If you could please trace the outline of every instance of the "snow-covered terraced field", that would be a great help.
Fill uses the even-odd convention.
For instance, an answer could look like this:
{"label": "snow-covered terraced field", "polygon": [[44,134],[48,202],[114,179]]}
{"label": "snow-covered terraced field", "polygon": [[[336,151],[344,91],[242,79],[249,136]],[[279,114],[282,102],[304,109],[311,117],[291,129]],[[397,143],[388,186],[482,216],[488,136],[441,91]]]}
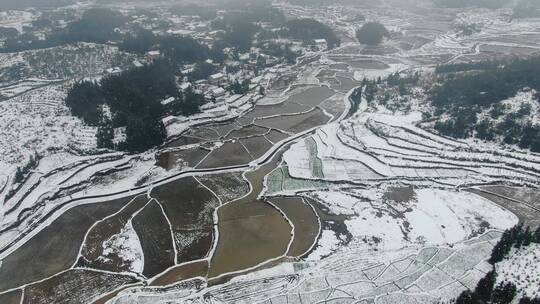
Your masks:
{"label": "snow-covered terraced field", "polygon": [[485,259],[500,236],[499,232],[489,231],[482,235],[466,242],[460,242],[451,247],[428,247],[389,252],[383,252],[378,256],[354,249],[338,253],[316,264],[301,262],[287,262],[278,266],[235,278],[231,282],[199,291],[193,288],[187,289],[179,285],[174,292],[156,289],[142,288],[136,293],[129,291],[119,293],[111,302],[115,304],[135,303],[354,303],[365,300],[381,303],[409,302],[414,303],[431,303],[438,300],[448,300],[456,297],[464,288],[474,288],[477,280],[485,275],[491,268]]}
{"label": "snow-covered terraced field", "polygon": [[[118,153],[96,154],[95,130],[69,114],[63,102],[68,84],[80,78],[100,79],[109,68],[128,69],[136,56],[124,53],[114,46],[83,43],[15,54],[0,54],[0,190],[1,206],[0,244],[0,302],[9,294],[25,303],[67,302],[124,303],[372,303],[376,304],[449,302],[464,290],[472,288],[492,268],[486,261],[504,230],[525,219],[517,211],[505,209],[504,198],[532,210],[537,204],[485,185],[527,186],[531,192],[540,186],[540,155],[471,140],[460,141],[440,136],[420,127],[422,94],[412,94],[412,100],[398,97],[396,103],[410,102],[411,111],[397,112],[363,100],[353,116],[349,97],[364,78],[378,78],[400,71],[430,73],[435,65],[512,56],[530,56],[540,51],[540,19],[510,20],[508,10],[439,10],[419,0],[410,5],[420,11],[406,10],[391,0],[372,5],[362,2],[355,7],[305,8],[279,3],[289,16],[311,17],[335,28],[344,44],[330,51],[309,51],[293,65],[279,65],[260,76],[265,96],[258,90],[203,105],[200,113],[187,117],[166,117],[169,139],[164,146],[135,156]],[[527,275],[527,269],[537,261],[537,248],[512,252],[513,260],[500,263],[498,281],[509,280],[524,288],[539,277]],[[392,34],[379,46],[358,45],[354,37],[358,23],[345,20],[353,15],[381,21]],[[14,171],[37,153],[41,158],[20,183],[14,183]],[[0,24],[22,25],[36,16],[16,13],[12,16],[0,16]],[[468,36],[460,32],[458,26],[476,24],[480,29]],[[523,293],[534,297],[539,292],[530,287]],[[499,195],[500,201],[488,200],[489,195]],[[16,80],[9,75],[23,75]]]}
{"label": "snow-covered terraced field", "polygon": [[523,184],[537,186],[540,179],[540,156],[522,151],[494,150],[492,146],[479,143],[467,143],[445,138],[426,131],[414,126],[413,122],[406,123],[408,117],[398,117],[379,114],[364,114],[356,119],[328,125],[318,131],[312,138],[316,144],[318,162],[322,161],[322,174],[314,174],[312,162],[315,162],[307,150],[304,142],[297,143],[284,155],[284,161],[291,176],[296,178],[332,181],[350,181],[362,183],[378,183],[382,180],[428,180],[436,184],[459,186],[465,184],[488,184],[496,182],[506,182],[512,184]]}

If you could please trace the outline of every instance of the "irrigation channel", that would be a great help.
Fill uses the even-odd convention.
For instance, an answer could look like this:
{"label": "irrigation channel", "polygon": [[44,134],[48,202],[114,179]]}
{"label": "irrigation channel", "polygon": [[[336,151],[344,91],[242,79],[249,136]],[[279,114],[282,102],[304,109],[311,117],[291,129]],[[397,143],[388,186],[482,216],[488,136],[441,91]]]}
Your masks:
{"label": "irrigation channel", "polygon": [[[277,102],[266,104],[257,104],[245,115],[234,120],[195,127],[167,145],[156,157],[158,166],[170,171],[181,163],[190,168],[149,184],[111,194],[74,199],[58,206],[0,252],[4,261],[0,271],[0,300],[19,299],[24,289],[24,302],[32,301],[32,295],[43,295],[58,299],[58,293],[70,293],[69,286],[84,283],[97,285],[85,294],[104,300],[120,290],[140,283],[155,286],[165,286],[194,277],[206,277],[211,284],[222,282],[237,274],[278,262],[282,259],[300,257],[310,250],[318,236],[320,225],[315,210],[306,202],[296,197],[267,199],[262,196],[265,177],[280,164],[283,154],[292,143],[303,138],[325,124],[342,119],[350,108],[348,96],[357,82],[338,74],[336,69],[332,85],[303,85],[284,93],[278,90],[274,92]],[[144,268],[137,270],[114,253],[103,256],[103,244],[114,236],[124,232],[133,228],[140,241],[144,257]],[[320,73],[321,79],[328,78],[328,74]]]}

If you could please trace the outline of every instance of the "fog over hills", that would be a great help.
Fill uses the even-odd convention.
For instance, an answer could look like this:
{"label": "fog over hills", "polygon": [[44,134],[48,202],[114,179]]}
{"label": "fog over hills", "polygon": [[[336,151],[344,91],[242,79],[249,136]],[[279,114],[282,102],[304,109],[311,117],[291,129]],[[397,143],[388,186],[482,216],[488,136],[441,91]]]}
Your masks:
{"label": "fog over hills", "polygon": [[0,304],[476,304],[540,304],[540,0],[0,0]]}

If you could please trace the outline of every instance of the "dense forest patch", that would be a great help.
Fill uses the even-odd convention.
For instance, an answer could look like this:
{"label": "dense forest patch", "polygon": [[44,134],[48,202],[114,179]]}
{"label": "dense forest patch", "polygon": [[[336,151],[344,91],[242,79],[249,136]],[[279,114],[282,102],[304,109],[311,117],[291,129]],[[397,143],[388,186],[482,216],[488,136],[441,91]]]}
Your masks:
{"label": "dense forest patch", "polygon": [[535,152],[540,152],[540,126],[537,121],[540,89],[540,58],[531,58],[500,62],[489,62],[446,66],[438,67],[439,81],[431,91],[432,104],[435,108],[436,121],[434,127],[442,134],[458,138],[465,138],[473,136],[485,140],[500,140],[507,144],[515,144],[523,148],[530,149]]}
{"label": "dense forest patch", "polygon": [[[100,82],[84,81],[76,83],[69,91],[66,100],[66,104],[71,110],[72,114],[83,119],[87,124],[98,126],[98,146],[105,148],[114,148],[112,141],[113,127],[126,127],[126,141],[117,145],[118,149],[136,152],[145,150],[162,143],[166,137],[165,129],[161,120],[165,113],[170,112],[177,115],[190,115],[199,111],[199,107],[204,101],[204,97],[191,91],[182,94],[176,87],[175,77],[169,65],[164,62],[158,62],[103,78]],[[176,98],[174,102],[166,106],[161,104],[162,100],[170,97]]]}
{"label": "dense forest patch", "polygon": [[381,23],[377,22],[369,22],[364,24],[360,29],[356,31],[356,36],[358,40],[361,44],[376,45],[382,42],[383,38],[389,36],[389,32]]}
{"label": "dense forest patch", "polygon": [[295,19],[287,22],[285,26],[288,30],[286,33],[287,36],[296,39],[304,40],[308,41],[318,39],[326,39],[327,43],[330,48],[336,47],[340,45],[340,40],[334,32],[330,27],[313,19]]}

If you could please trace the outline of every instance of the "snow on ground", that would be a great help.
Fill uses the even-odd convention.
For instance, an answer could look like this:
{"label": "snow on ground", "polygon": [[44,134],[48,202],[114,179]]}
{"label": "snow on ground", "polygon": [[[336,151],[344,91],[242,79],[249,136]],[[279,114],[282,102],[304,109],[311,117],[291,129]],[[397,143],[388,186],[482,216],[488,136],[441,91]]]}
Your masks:
{"label": "snow on ground", "polygon": [[[373,190],[354,189],[354,194],[334,191],[322,192],[314,192],[311,196],[327,208],[331,214],[344,215],[349,216],[345,222],[347,229],[352,235],[351,245],[371,250],[384,251],[399,250],[409,246],[442,245],[452,245],[466,240],[475,236],[489,228],[493,229],[504,230],[516,225],[518,220],[515,215],[479,196],[466,192],[438,189],[416,189],[412,200],[408,202],[397,202],[384,200],[381,195],[374,199]],[[327,241],[323,232],[323,241],[319,241],[319,245],[331,247],[332,243]]]}
{"label": "snow on ground", "polygon": [[319,239],[317,242],[317,247],[311,252],[307,258],[307,260],[319,260],[330,255],[339,248],[340,241],[334,231],[327,229],[329,230],[323,230]]}
{"label": "snow on ground", "polygon": [[89,150],[95,148],[96,143],[95,134],[95,128],[85,126],[81,120],[72,116],[63,102],[65,91],[61,85],[53,85],[34,90],[0,103],[0,168],[11,172],[14,166],[23,166],[31,154],[47,155],[49,150],[75,148],[79,150]]}
{"label": "snow on ground", "polygon": [[496,279],[497,284],[501,282],[510,282],[516,285],[519,294],[532,298],[540,297],[540,244],[533,243],[528,246],[517,249],[513,248],[509,256],[502,261],[496,264],[497,280]]}
{"label": "snow on ground", "polygon": [[[325,180],[347,182],[353,181],[362,182],[378,182],[389,179],[403,179],[410,183],[412,179],[419,181],[428,181],[445,186],[452,184],[456,186],[467,183],[488,183],[498,181],[506,181],[511,183],[538,184],[540,166],[538,161],[540,156],[518,149],[496,149],[493,144],[477,142],[460,142],[436,135],[416,127],[414,123],[421,118],[415,111],[407,115],[390,115],[374,113],[363,113],[353,119],[327,125],[318,130],[313,137],[317,145],[318,157],[322,162],[322,170]],[[301,144],[292,146],[286,155],[285,162],[292,177],[303,179],[320,179],[320,176],[314,176],[305,163],[309,154]]]}
{"label": "snow on ground", "polygon": [[108,259],[106,255],[113,254],[117,255],[124,263],[126,263],[130,265],[129,269],[134,272],[138,273],[142,273],[144,265],[144,258],[142,246],[138,236],[132,225],[130,220],[121,231],[119,234],[114,235],[103,243],[103,254],[101,258],[105,261]]}
{"label": "snow on ground", "polygon": [[440,300],[447,301],[458,296],[466,288],[474,288],[477,282],[490,269],[486,261],[496,241],[500,236],[499,232],[490,231],[468,242],[459,243],[452,247],[427,247],[369,254],[356,248],[350,248],[340,251],[321,261],[301,262],[285,262],[274,267],[253,272],[247,275],[237,277],[227,283],[199,289],[195,294],[192,289],[186,289],[185,296],[180,296],[181,286],[168,291],[163,289],[129,290],[120,292],[111,302],[116,304],[125,303],[319,303],[327,302],[335,303],[357,303],[363,300],[377,304],[402,302],[413,303],[434,303]]}
{"label": "snow on ground", "polygon": [[232,96],[232,98],[214,103],[209,103],[204,106],[201,113],[195,114],[188,117],[181,116],[173,117],[171,123],[165,123],[168,136],[178,135],[186,131],[192,126],[214,122],[226,121],[236,118],[250,110],[254,105],[255,102],[263,96],[255,94],[248,94],[240,97],[236,96]]}
{"label": "snow on ground", "polygon": [[13,28],[17,29],[21,33],[23,30],[23,26],[28,25],[36,18],[37,18],[36,14],[29,11],[24,11],[10,10],[8,11],[0,11],[0,26],[3,27]]}

